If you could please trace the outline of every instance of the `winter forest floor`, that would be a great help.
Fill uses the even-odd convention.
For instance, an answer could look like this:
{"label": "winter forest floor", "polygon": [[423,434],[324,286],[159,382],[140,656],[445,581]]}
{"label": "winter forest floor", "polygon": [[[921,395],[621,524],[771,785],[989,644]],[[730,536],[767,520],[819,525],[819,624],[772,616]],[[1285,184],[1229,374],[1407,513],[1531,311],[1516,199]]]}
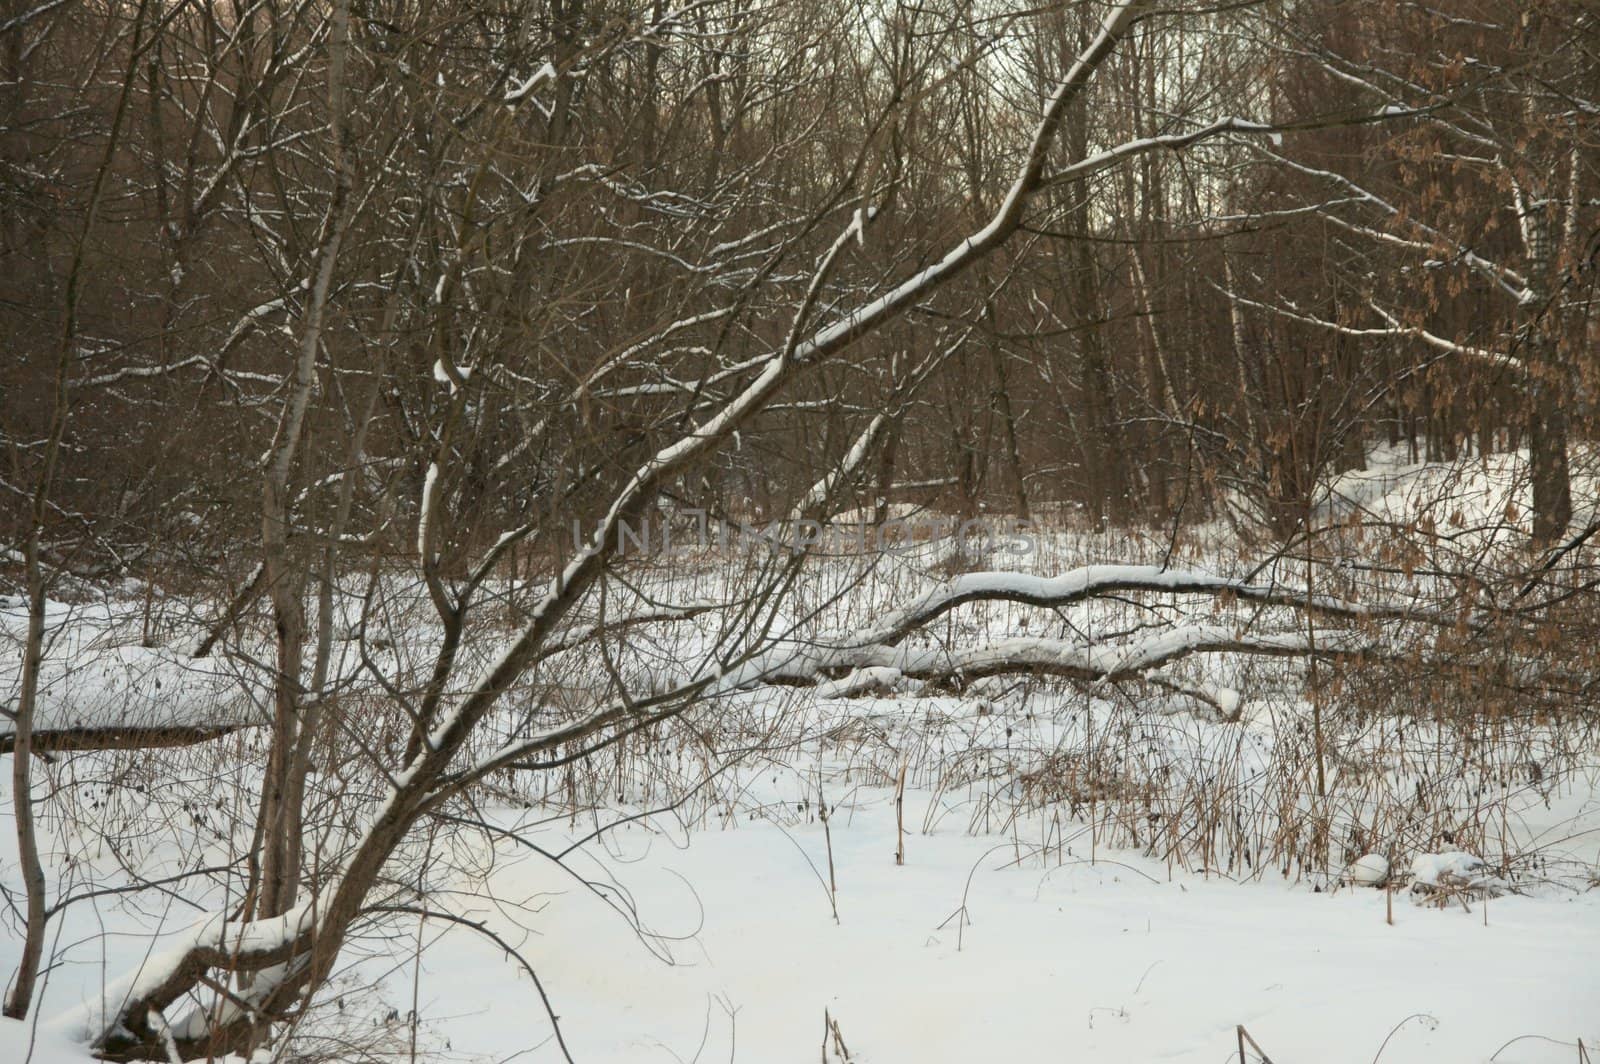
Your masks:
{"label": "winter forest floor", "polygon": [[[891,679],[865,698],[825,687],[742,691],[711,714],[618,747],[583,774],[494,784],[415,841],[397,868],[397,908],[355,940],[286,1060],[560,1061],[549,1010],[578,1064],[631,1061],[1238,1061],[1240,1027],[1276,1062],[1573,1061],[1600,1044],[1600,779],[1593,736],[1534,724],[1466,726],[1329,711],[1327,798],[1312,795],[1302,662],[1241,663],[1221,656],[1188,677],[1244,707],[1236,720],[1215,720],[1175,696],[1134,701],[1117,690],[995,679],[954,694]],[[165,757],[93,752],[60,757],[40,784],[52,897],[120,887],[235,858],[260,744],[242,734]],[[157,887],[78,900],[53,922],[38,1022],[0,1021],[0,1061],[83,1061],[60,1015],[162,952],[160,938],[190,927],[199,905],[226,907],[227,896]],[[115,634],[128,607],[110,601],[59,609],[57,653],[83,658],[84,691],[126,704],[214,684],[217,676],[168,675],[164,659]],[[941,637],[956,643],[1026,631],[1025,611],[1001,606],[966,615]],[[15,838],[0,831],[0,871],[7,893],[0,968],[10,972],[18,954]],[[1027,563],[1043,575],[1139,547],[1066,540]],[[1067,610],[1054,619],[1070,631],[1128,630],[1117,605]],[[1418,890],[1460,849],[1487,862],[1458,889]],[[1350,866],[1366,851],[1395,856],[1390,889],[1352,884]],[[620,666],[670,672],[684,648],[658,647]],[[1396,481],[1353,477],[1349,495],[1372,507]],[[1198,549],[1220,571],[1235,563],[1215,541]],[[1329,819],[1329,838],[1306,842],[1310,813]],[[111,660],[133,678],[120,686],[90,664]],[[9,772],[0,795],[10,824]]]}
{"label": "winter forest floor", "polygon": [[[830,824],[839,921],[830,914],[827,837],[813,814],[741,815],[728,824],[684,831],[667,816],[623,826],[584,850],[573,872],[601,886],[595,893],[536,853],[502,851],[487,875],[438,884],[456,915],[485,922],[536,964],[576,1061],[816,1061],[827,1010],[857,1061],[1092,1060],[1233,1061],[1239,1023],[1278,1061],[1417,1061],[1571,1062],[1576,1038],[1600,1043],[1600,892],[1551,889],[1439,907],[1398,891],[1388,925],[1385,891],[1284,881],[1278,874],[1240,885],[1225,876],[1177,871],[1133,851],[1092,851],[1082,828],[1045,854],[1024,834],[969,834],[960,822],[922,830],[940,799],[922,790],[906,793],[906,864],[897,867],[893,789],[863,785],[841,793]],[[379,981],[376,992],[353,992],[333,1059],[407,1058],[412,1004],[416,1003],[419,1060],[559,1060],[536,990],[506,952],[471,929],[434,920],[420,928],[421,938],[369,943],[341,979],[352,989]],[[141,907],[84,903],[60,931],[45,1006],[65,1008],[111,973],[138,963],[150,925],[184,926],[184,914],[148,897]],[[594,823],[563,818],[528,835],[547,850],[562,847]],[[0,1060],[28,1060],[29,1030],[8,1020],[0,1026]],[[1592,826],[1599,820],[1594,792],[1559,803]],[[83,1059],[44,1034],[36,1062]],[[508,828],[535,815],[500,807],[487,815]],[[642,935],[614,906],[635,906]],[[9,939],[0,960],[14,963],[16,943]]]}

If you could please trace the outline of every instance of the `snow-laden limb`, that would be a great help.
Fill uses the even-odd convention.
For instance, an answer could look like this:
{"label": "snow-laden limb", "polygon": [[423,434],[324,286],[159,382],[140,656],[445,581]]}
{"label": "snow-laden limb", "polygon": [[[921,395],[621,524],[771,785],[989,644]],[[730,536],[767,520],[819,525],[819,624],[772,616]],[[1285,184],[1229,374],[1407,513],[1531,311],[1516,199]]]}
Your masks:
{"label": "snow-laden limb", "polygon": [[192,1038],[193,1017],[187,1017],[177,1025],[165,1024],[164,1012],[191,983],[194,970],[224,963],[240,969],[263,969],[283,963],[305,945],[315,927],[315,906],[307,901],[283,915],[246,923],[229,922],[223,912],[206,913],[172,939],[168,947],[147,957],[137,970],[103,985],[98,994],[83,1001],[48,1021],[48,1028],[74,1041],[100,1045],[110,1033],[126,1030],[127,1017],[136,1013],[142,1020],[154,1009],[169,1036]]}
{"label": "snow-laden limb", "polygon": [[428,466],[420,499],[416,545],[418,557],[424,565],[428,565],[433,561],[429,546],[433,524],[433,514],[438,494],[440,471],[438,461],[432,461]]}
{"label": "snow-laden limb", "polygon": [[[1266,123],[1238,116],[1222,117],[1184,132],[1153,135],[1124,142],[1069,164],[1052,173],[1048,183],[1059,184],[1076,181],[1106,169],[1128,158],[1162,149],[1176,150],[1226,134],[1236,134],[1264,138],[1275,147],[1282,146],[1283,133],[1341,126],[1347,126],[1427,114],[1427,109],[1386,107],[1366,115],[1347,115],[1286,123]],[[1371,198],[1364,192],[1350,200],[1366,202]]]}
{"label": "snow-laden limb", "polygon": [[816,686],[815,693],[818,698],[843,699],[868,694],[888,693],[905,677],[899,669],[885,666],[873,666],[853,670],[841,679],[824,681]]}
{"label": "snow-laden limb", "polygon": [[[68,386],[75,390],[103,387],[135,380],[144,380],[173,375],[192,368],[197,368],[231,381],[247,381],[270,384],[278,383],[274,376],[224,368],[226,358],[271,315],[285,311],[288,306],[288,297],[277,297],[246,311],[215,352],[197,355],[161,364],[126,366],[72,379]],[[295,291],[304,291],[309,285],[304,280]]]}
{"label": "snow-laden limb", "polygon": [[9,18],[5,21],[0,23],[0,33],[9,33],[67,4],[70,0],[46,0],[28,10]]}
{"label": "snow-laden limb", "polygon": [[[1527,279],[1515,270],[1487,259],[1474,250],[1435,228],[1403,212],[1397,207],[1341,174],[1298,162],[1257,144],[1257,150],[1284,166],[1311,177],[1318,178],[1342,188],[1374,208],[1388,218],[1420,234],[1426,241],[1410,241],[1396,235],[1370,231],[1368,235],[1383,241],[1401,243],[1406,246],[1431,248],[1441,245],[1453,248],[1456,257],[1520,303],[1524,301],[1529,290]],[[1329,214],[1330,220],[1337,217]]]}
{"label": "snow-laden limb", "polygon": [[[1176,627],[1136,640],[1108,645],[1086,645],[1047,637],[1011,637],[975,646],[921,647],[877,645],[796,649],[786,657],[750,663],[754,668],[732,672],[713,689],[719,693],[763,682],[796,685],[816,684],[841,671],[891,670],[903,677],[939,683],[957,683],[988,676],[1025,672],[1084,681],[1118,680],[1137,677],[1151,670],[1195,654],[1224,652],[1272,656],[1345,656],[1365,653],[1377,648],[1373,637],[1343,629],[1249,632],[1231,625],[1197,624]],[[882,671],[864,675],[885,677]]]}
{"label": "snow-laden limb", "polygon": [[104,372],[91,377],[77,379],[70,382],[74,390],[116,384],[131,380],[152,378],[173,374],[192,367],[211,367],[211,361],[203,356],[196,355],[164,365],[130,366]]}
{"label": "snow-laden limb", "polygon": [[556,81],[558,74],[552,63],[546,61],[528,77],[506,92],[504,102],[509,105],[514,105],[526,97],[545,81]]}
{"label": "snow-laden limb", "polygon": [[1197,654],[1230,653],[1253,656],[1347,658],[1386,654],[1381,637],[1348,629],[1324,628],[1250,631],[1223,624],[1190,624],[1157,632],[1140,639],[1107,645],[1085,645],[1047,637],[1012,637],[974,646],[938,647],[853,643],[834,645],[783,643],[751,656],[734,667],[701,677],[647,699],[610,702],[577,719],[513,739],[452,779],[470,780],[586,740],[620,725],[633,729],[679,713],[698,703],[767,685],[814,687],[817,697],[840,698],[891,690],[905,679],[956,687],[985,677],[1025,673],[1090,683],[1138,680],[1195,698],[1212,707],[1221,719],[1237,720],[1242,699],[1229,688],[1182,680],[1158,669]]}
{"label": "snow-laden limb", "polygon": [[789,520],[794,521],[802,520],[808,512],[826,503],[836,492],[838,488],[852,477],[871,452],[888,421],[887,415],[880,413],[871,419],[841,461],[820,478],[790,511]]}
{"label": "snow-laden limb", "polygon": [[1358,621],[1418,621],[1444,626],[1479,623],[1474,619],[1404,603],[1363,602],[1322,595],[1308,595],[1304,590],[1273,583],[1258,583],[1195,570],[1161,568],[1153,565],[1087,565],[1052,578],[1004,571],[963,574],[930,591],[909,606],[889,616],[876,628],[860,634],[856,640],[863,644],[895,642],[939,616],[965,604],[982,601],[1003,601],[1045,608],[1058,608],[1097,597],[1126,592],[1227,596],[1259,604],[1292,607],[1316,614]]}
{"label": "snow-laden limb", "polygon": [[[1186,697],[1209,707],[1220,722],[1233,722],[1240,718],[1243,696],[1234,689],[1204,681],[1195,681],[1153,670],[1137,677],[1142,682]],[[868,666],[854,669],[842,678],[819,682],[812,690],[818,699],[843,699],[894,693],[908,676],[898,668],[887,666]],[[1023,672],[1043,671],[1023,657],[1016,660],[1014,671]],[[947,683],[957,677],[953,674],[936,678]]]}
{"label": "snow-laden limb", "polygon": [[219,617],[208,624],[206,633],[195,645],[190,657],[200,659],[208,656],[216,643],[237,620],[259,593],[265,572],[265,565],[258,561],[248,577],[230,597],[227,605]]}
{"label": "snow-laden limb", "polygon": [[446,385],[450,394],[454,395],[464,383],[470,380],[475,367],[468,365],[457,365],[453,363],[448,363],[442,359],[438,359],[433,363],[432,374],[433,378],[436,382]]}
{"label": "snow-laden limb", "polygon": [[[235,325],[218,349],[212,356],[211,362],[219,367],[226,357],[271,315],[288,309],[288,297],[278,297],[262,303],[247,311]],[[301,295],[310,289],[310,278],[302,278],[294,287],[294,295]]]}
{"label": "snow-laden limb", "polygon": [[463,783],[508,767],[542,767],[560,749],[562,763],[582,755],[572,752],[572,743],[589,752],[615,739],[617,734],[653,724],[711,699],[767,685],[815,688],[817,697],[842,698],[889,689],[906,679],[956,687],[986,677],[1023,673],[1063,678],[1085,683],[1140,681],[1192,697],[1212,707],[1221,720],[1238,719],[1241,697],[1230,689],[1189,682],[1156,670],[1197,654],[1231,653],[1255,656],[1344,658],[1386,654],[1381,638],[1346,629],[1302,629],[1253,632],[1227,625],[1197,624],[1177,627],[1126,643],[1087,646],[1050,638],[1022,637],[996,640],[984,645],[951,648],[874,645],[827,646],[784,644],[752,656],[735,667],[694,680],[647,699],[612,701],[577,719],[513,739],[450,779]]}
{"label": "snow-laden limb", "polygon": [[1219,722],[1228,723],[1237,722],[1242,716],[1244,697],[1238,690],[1206,680],[1192,680],[1157,671],[1143,675],[1141,679],[1148,684],[1192,699],[1210,707]]}
{"label": "snow-laden limb", "polygon": [[1496,368],[1524,374],[1527,366],[1521,361],[1504,353],[1451,341],[1420,327],[1404,325],[1392,314],[1384,310],[1374,301],[1368,304],[1387,324],[1383,327],[1357,327],[1297,312],[1290,309],[1250,299],[1227,289],[1218,288],[1228,299],[1286,319],[1328,330],[1339,334],[1362,338],[1415,338],[1436,349],[1474,359]]}
{"label": "snow-laden limb", "polygon": [[[703,701],[769,685],[816,687],[819,697],[842,698],[889,689],[906,679],[956,686],[986,676],[1022,673],[1049,675],[1086,683],[1139,681],[1192,697],[1212,707],[1221,719],[1237,719],[1241,703],[1238,692],[1182,679],[1160,670],[1165,666],[1196,654],[1233,653],[1253,656],[1337,658],[1390,653],[1376,621],[1419,622],[1441,629],[1483,623],[1478,619],[1401,603],[1367,603],[1318,595],[1282,585],[1255,583],[1195,570],[1168,569],[1147,565],[1090,565],[1050,578],[1015,572],[981,572],[961,575],[927,592],[871,629],[812,639],[779,641],[646,700],[610,702],[575,720],[520,736],[450,777],[464,782],[575,744],[608,742],[618,728],[634,728],[681,712]],[[1055,609],[1099,597],[1136,592],[1222,596],[1345,623],[1347,627],[1299,625],[1259,631],[1228,624],[1189,624],[1161,630],[1132,641],[1088,646],[1057,639],[1020,637],[955,648],[904,645],[909,636],[960,605],[989,600]]]}

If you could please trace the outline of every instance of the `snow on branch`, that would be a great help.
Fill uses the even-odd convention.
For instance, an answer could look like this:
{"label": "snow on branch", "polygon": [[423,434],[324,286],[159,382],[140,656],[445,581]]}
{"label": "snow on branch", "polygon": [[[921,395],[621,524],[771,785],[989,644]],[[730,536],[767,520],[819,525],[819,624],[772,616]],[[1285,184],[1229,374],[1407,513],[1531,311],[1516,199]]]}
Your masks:
{"label": "snow on branch", "polygon": [[[1528,282],[1520,273],[1485,258],[1474,250],[1433,227],[1403,212],[1398,208],[1342,174],[1298,162],[1257,143],[1256,150],[1282,165],[1306,175],[1326,181],[1349,192],[1397,223],[1405,225],[1437,245],[1451,248],[1460,260],[1485,277],[1519,302],[1526,302],[1529,290]],[[1373,232],[1373,237],[1380,239],[1392,235]],[[1337,217],[1329,213],[1330,220]]]}
{"label": "snow on branch", "polygon": [[839,486],[852,477],[871,452],[888,420],[887,415],[880,413],[871,419],[843,458],[812,486],[808,492],[791,509],[789,517],[791,521],[800,521],[810,511],[828,501],[836,492]]}
{"label": "snow on branch", "polygon": [[1503,353],[1454,342],[1419,327],[1406,326],[1375,303],[1370,303],[1371,309],[1388,323],[1385,327],[1366,328],[1350,326],[1248,298],[1226,289],[1213,285],[1229,299],[1238,303],[1291,320],[1321,328],[1341,334],[1360,338],[1381,337],[1415,338],[1436,349],[1471,358],[1502,369],[1525,372],[1526,367],[1522,362]]}
{"label": "snow on branch", "polygon": [[[1259,656],[1304,656],[1345,657],[1370,653],[1378,647],[1373,637],[1342,629],[1248,632],[1231,625],[1200,624],[1175,627],[1134,641],[1102,646],[1077,644],[1053,638],[1013,637],[975,646],[942,647],[872,646],[834,649],[816,653],[799,652],[766,675],[767,682],[795,685],[825,684],[828,673],[848,669],[849,673],[840,681],[827,683],[819,693],[837,698],[876,685],[887,685],[899,677],[955,686],[984,677],[1016,673],[1054,676],[1084,682],[1113,681],[1137,678],[1161,666],[1201,653],[1238,653]],[[1157,678],[1172,686],[1170,677]]]}
{"label": "snow on branch", "polygon": [[515,104],[526,97],[545,81],[555,81],[558,76],[556,69],[551,63],[547,61],[534,71],[531,75],[509,90],[505,95],[504,102],[509,105]]}
{"label": "snow on branch", "polygon": [[[124,1020],[131,1015],[147,1016],[152,1010],[165,1024],[164,1010],[176,1002],[194,981],[196,973],[208,967],[227,965],[236,970],[262,970],[283,963],[308,945],[316,924],[315,905],[309,901],[280,916],[244,923],[228,921],[222,911],[203,914],[166,949],[151,955],[133,973],[103,985],[99,993],[49,1021],[54,1031],[75,1041],[99,1044],[125,1026]],[[209,1020],[205,1011],[199,1009],[169,1029],[178,1038],[194,1038],[204,1031]],[[272,981],[266,980],[256,991],[265,992]]]}
{"label": "snow on branch", "polygon": [[1014,572],[982,572],[962,575],[932,590],[872,629],[828,639],[782,641],[646,700],[608,703],[580,718],[516,738],[450,779],[458,783],[592,737],[613,727],[637,727],[681,712],[706,700],[768,685],[815,686],[819,696],[836,698],[889,689],[904,678],[951,685],[986,676],[1026,672],[1088,682],[1140,680],[1208,703],[1224,720],[1237,718],[1238,693],[1181,679],[1156,670],[1201,653],[1236,653],[1257,656],[1312,656],[1336,658],[1386,653],[1383,635],[1365,627],[1296,627],[1257,632],[1229,624],[1192,624],[1169,628],[1133,641],[1098,645],[1029,637],[999,639],[983,645],[948,648],[902,645],[905,638],[949,611],[967,603],[1002,601],[1048,608],[1129,592],[1225,596],[1343,621],[1419,621],[1440,628],[1479,624],[1476,619],[1404,604],[1366,603],[1315,595],[1285,586],[1252,583],[1201,572],[1128,565],[1090,565],[1050,579]]}
{"label": "snow on branch", "polygon": [[[976,601],[1002,601],[1047,608],[1057,608],[1092,598],[1123,592],[1223,595],[1267,605],[1280,605],[1353,620],[1410,620],[1450,627],[1464,622],[1461,616],[1404,603],[1369,603],[1317,595],[1283,585],[1254,583],[1195,570],[1169,569],[1148,565],[1090,565],[1050,578],[1015,572],[981,572],[964,574],[926,593],[911,605],[886,619],[878,628],[859,637],[858,643],[893,643],[956,607]],[[1468,617],[1469,626],[1478,622]]]}
{"label": "snow on branch", "polygon": [[955,687],[985,677],[1022,673],[1063,678],[1086,683],[1138,680],[1191,697],[1211,707],[1220,719],[1237,720],[1241,697],[1227,688],[1180,679],[1156,670],[1185,658],[1205,653],[1237,653],[1255,656],[1344,658],[1384,652],[1379,638],[1346,629],[1302,629],[1250,633],[1230,625],[1200,624],[1175,627],[1131,642],[1103,646],[1079,645],[1056,639],[1027,637],[1000,639],[984,645],[951,648],[875,645],[827,646],[784,644],[753,656],[728,671],[702,677],[643,700],[618,700],[604,705],[577,719],[514,739],[449,780],[454,787],[507,767],[548,767],[548,762],[530,763],[530,759],[568,749],[563,761],[587,755],[624,733],[676,715],[714,698],[768,685],[816,688],[817,697],[842,698],[889,689],[908,679]]}

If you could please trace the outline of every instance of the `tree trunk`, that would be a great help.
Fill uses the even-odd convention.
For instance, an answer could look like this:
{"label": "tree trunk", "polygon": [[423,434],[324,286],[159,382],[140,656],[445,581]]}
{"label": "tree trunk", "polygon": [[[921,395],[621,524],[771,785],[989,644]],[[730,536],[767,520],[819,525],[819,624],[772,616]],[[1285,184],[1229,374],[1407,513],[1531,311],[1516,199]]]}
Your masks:
{"label": "tree trunk", "polygon": [[301,801],[304,764],[295,752],[300,748],[302,673],[305,633],[304,598],[306,577],[303,565],[289,554],[291,503],[289,488],[310,400],[325,314],[346,221],[346,205],[353,183],[344,118],[344,76],[348,37],[349,0],[334,5],[329,43],[329,147],[335,166],[335,184],[314,266],[314,274],[289,393],[271,450],[262,496],[262,553],[264,580],[273,608],[276,643],[276,666],[272,742],[258,816],[260,860],[252,914],[258,917],[281,915],[293,906],[299,888],[301,852]]}
{"label": "tree trunk", "polygon": [[21,687],[14,724],[12,790],[20,872],[26,894],[26,919],[22,949],[13,985],[4,1005],[4,1015],[16,1020],[27,1016],[42,958],[46,917],[44,897],[45,878],[38,852],[33,815],[31,785],[32,734],[43,651],[45,587],[39,562],[39,527],[36,519],[26,547],[26,576],[29,593],[29,611]]}
{"label": "tree trunk", "polygon": [[78,299],[83,280],[87,250],[117,147],[138,67],[147,1],[142,0],[135,14],[131,51],[101,162],[95,173],[82,228],[78,236],[64,286],[62,322],[53,385],[53,403],[49,433],[31,505],[25,552],[25,566],[29,600],[29,616],[13,744],[13,804],[20,870],[27,894],[23,948],[14,981],[3,1008],[5,1016],[20,1019],[28,1013],[41,961],[48,913],[44,901],[45,879],[38,851],[31,796],[31,761],[33,753],[33,730],[44,641],[45,582],[41,558],[43,532],[69,410],[69,377],[77,347]]}
{"label": "tree trunk", "polygon": [[1528,431],[1533,512],[1532,533],[1535,545],[1546,546],[1556,543],[1565,533],[1573,517],[1567,449],[1568,421],[1564,404],[1564,391],[1555,379],[1561,369],[1554,358],[1538,357],[1530,360],[1530,385]]}
{"label": "tree trunk", "polygon": [[[1076,181],[1066,192],[1074,201],[1069,211],[1072,234],[1069,251],[1074,276],[1075,316],[1078,327],[1081,381],[1089,422],[1083,450],[1090,509],[1098,525],[1126,523],[1130,507],[1123,441],[1115,391],[1104,345],[1099,265],[1091,242],[1087,187]],[[1088,125],[1085,101],[1079,99],[1072,107],[1067,117],[1065,145],[1072,160],[1086,158],[1088,151]]]}

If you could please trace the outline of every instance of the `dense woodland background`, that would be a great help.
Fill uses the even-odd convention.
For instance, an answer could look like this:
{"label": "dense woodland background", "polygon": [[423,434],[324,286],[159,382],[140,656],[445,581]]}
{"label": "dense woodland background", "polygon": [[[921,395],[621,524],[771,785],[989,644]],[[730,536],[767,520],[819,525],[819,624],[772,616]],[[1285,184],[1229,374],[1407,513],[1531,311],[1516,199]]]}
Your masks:
{"label": "dense woodland background", "polygon": [[[43,537],[53,564],[81,572],[213,572],[259,529],[259,471],[302,342],[316,346],[304,452],[292,486],[309,525],[327,526],[341,506],[335,474],[358,469],[346,523],[371,551],[405,551],[427,463],[442,446],[456,455],[450,551],[466,550],[485,513],[516,515],[570,493],[601,491],[780,344],[814,262],[856,210],[877,213],[817,295],[822,319],[925,265],[997,205],[1053,79],[1098,26],[1099,9],[735,2],[635,7],[579,3],[355,5],[332,125],[325,4],[17,4],[4,23],[3,303],[4,538],[19,553],[58,406],[65,418]],[[1587,4],[1266,3],[1144,20],[1069,109],[1049,162],[1056,167],[1149,138],[1185,138],[1230,115],[1283,129],[1145,152],[1033,196],[1019,237],[855,346],[848,360],[817,367],[742,432],[742,444],[666,489],[676,500],[738,516],[777,512],[883,415],[862,497],[1025,515],[1060,505],[1114,525],[1226,512],[1282,537],[1301,525],[1319,477],[1357,465],[1373,444],[1405,444],[1422,460],[1532,448],[1540,537],[1554,538],[1570,519],[1563,467],[1593,433],[1594,258],[1600,237],[1600,31]],[[434,379],[439,363],[474,375],[457,396]],[[323,293],[317,259],[335,234],[342,242]]]}
{"label": "dense woodland background", "polygon": [[[34,752],[174,746],[257,726],[266,738],[228,918],[88,1037],[108,1057],[161,1059],[251,1048],[317,990],[409,833],[493,774],[568,764],[751,682],[828,683],[892,659],[903,674],[957,684],[961,670],[893,656],[916,627],[978,597],[1056,607],[1100,596],[1198,594],[1299,613],[1282,631],[1188,633],[1185,651],[1306,658],[1316,797],[1327,797],[1323,713],[1442,707],[1592,723],[1596,432],[1600,374],[1600,13],[1584,0],[1094,3],[676,0],[5,0],[0,33],[0,591],[21,596],[17,699],[7,711],[14,794],[29,795]],[[630,573],[620,527],[695,510],[735,524],[838,515],[881,521],[913,507],[956,518],[1004,515],[1118,544],[1225,535],[1231,551],[1273,560],[1240,577],[1170,577],[1161,566],[1067,588],[960,585],[819,656],[773,658],[778,608],[804,586],[799,559],[741,576],[719,600],[618,617],[604,596]],[[144,649],[193,663],[224,655],[259,678],[262,720],[35,722],[48,673],[47,604],[86,601],[110,587],[145,597]],[[1393,519],[1330,499],[1329,484],[1375,456],[1509,473],[1518,483],[1491,514],[1454,505],[1448,480],[1422,518]],[[716,616],[709,671],[663,686],[613,664],[639,627]],[[16,803],[29,942],[6,1011],[26,1014],[49,913],[27,799]],[[390,592],[431,609],[423,664],[391,667],[367,654],[369,627]],[[360,705],[360,735],[395,734],[392,747],[353,751],[373,789],[316,798],[312,768]],[[1094,683],[1135,677],[1167,658],[1070,659],[1056,646],[982,666]],[[189,645],[148,620],[153,601],[182,602],[201,637]],[[359,639],[363,667],[342,675],[329,647]],[[162,1010],[234,989],[170,1029]],[[1327,852],[1329,821],[1313,802],[1308,846]],[[508,703],[533,708],[478,747]],[[1376,660],[1392,671],[1343,677],[1343,665]],[[1222,713],[1231,702],[1166,677]]]}

